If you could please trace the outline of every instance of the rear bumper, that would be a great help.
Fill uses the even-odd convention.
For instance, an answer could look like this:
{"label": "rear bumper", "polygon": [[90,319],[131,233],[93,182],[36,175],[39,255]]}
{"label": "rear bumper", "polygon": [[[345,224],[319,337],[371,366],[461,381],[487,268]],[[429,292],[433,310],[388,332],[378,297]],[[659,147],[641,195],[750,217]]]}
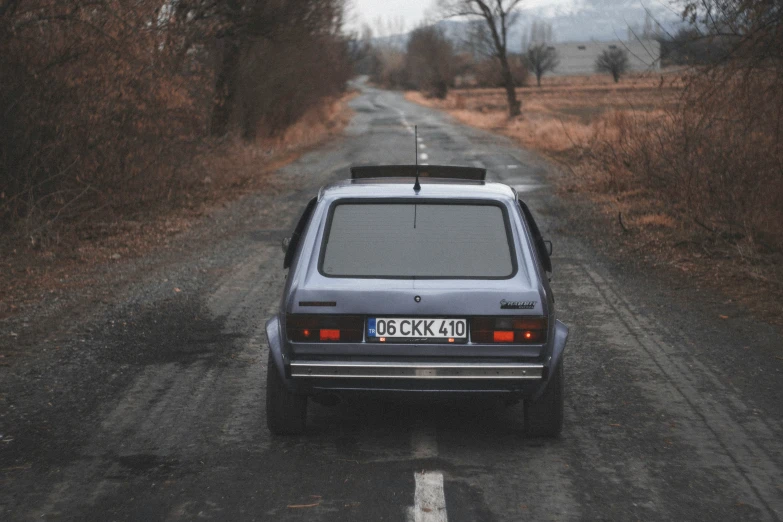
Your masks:
{"label": "rear bumper", "polygon": [[297,360],[290,363],[291,378],[319,379],[354,379],[435,380],[439,379],[458,380],[519,380],[542,379],[545,368],[544,364],[515,363],[459,363],[437,362],[364,362],[342,361],[301,361]]}
{"label": "rear bumper", "polygon": [[270,354],[281,377],[292,392],[303,394],[350,391],[469,392],[515,393],[528,397],[535,397],[545,389],[552,371],[562,358],[568,334],[568,328],[557,320],[551,353],[546,361],[516,362],[494,362],[490,360],[458,362],[443,362],[430,360],[402,361],[379,360],[375,361],[355,360],[351,357],[324,360],[317,357],[291,359],[283,348],[278,319],[274,316],[266,325]]}
{"label": "rear bumper", "polygon": [[413,392],[446,393],[480,393],[511,394],[530,396],[537,392],[543,382],[546,369],[545,365],[532,363],[493,363],[479,362],[461,363],[439,362],[364,362],[342,361],[305,361],[295,360],[290,363],[290,375],[288,381],[295,392],[305,394],[336,393]]}

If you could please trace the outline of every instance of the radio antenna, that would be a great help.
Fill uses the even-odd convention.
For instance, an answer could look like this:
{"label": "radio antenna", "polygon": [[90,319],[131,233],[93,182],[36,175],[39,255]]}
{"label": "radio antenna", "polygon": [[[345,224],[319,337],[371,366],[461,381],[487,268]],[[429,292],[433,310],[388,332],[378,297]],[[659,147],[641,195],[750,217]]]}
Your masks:
{"label": "radio antenna", "polygon": [[418,147],[417,128],[417,124],[414,127],[414,140],[415,154],[416,176],[415,183],[413,189],[417,193],[421,190],[421,186],[419,182],[418,156]]}

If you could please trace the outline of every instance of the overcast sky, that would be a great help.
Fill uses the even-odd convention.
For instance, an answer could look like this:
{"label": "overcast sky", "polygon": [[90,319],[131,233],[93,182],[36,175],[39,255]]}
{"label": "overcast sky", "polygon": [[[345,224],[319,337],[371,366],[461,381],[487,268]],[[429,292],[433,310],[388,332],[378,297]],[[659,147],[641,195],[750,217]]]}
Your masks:
{"label": "overcast sky", "polygon": [[348,28],[354,30],[366,23],[370,25],[375,33],[376,29],[376,19],[381,18],[386,22],[399,19],[403,21],[405,31],[413,28],[424,19],[426,10],[432,7],[432,0],[352,0],[352,8],[349,12]]}
{"label": "overcast sky", "polygon": [[[350,0],[351,4],[346,22],[347,30],[359,30],[363,24],[369,24],[375,34],[379,31],[376,22],[380,17],[386,25],[391,21],[395,24],[400,19],[404,25],[404,31],[408,31],[414,28],[425,19],[428,13],[434,15],[435,0]],[[572,6],[589,3],[589,0],[527,0],[522,3],[523,10],[543,6],[550,6],[554,8],[565,6]]]}

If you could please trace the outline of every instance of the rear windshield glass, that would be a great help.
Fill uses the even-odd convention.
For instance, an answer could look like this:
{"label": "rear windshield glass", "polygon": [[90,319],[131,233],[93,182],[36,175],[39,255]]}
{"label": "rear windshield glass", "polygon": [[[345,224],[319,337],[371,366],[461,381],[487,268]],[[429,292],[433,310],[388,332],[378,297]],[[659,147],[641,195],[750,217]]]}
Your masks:
{"label": "rear windshield glass", "polygon": [[503,278],[511,277],[514,272],[514,265],[504,213],[500,206],[475,204],[343,203],[335,206],[326,236],[321,268],[324,274],[332,276],[386,277]]}

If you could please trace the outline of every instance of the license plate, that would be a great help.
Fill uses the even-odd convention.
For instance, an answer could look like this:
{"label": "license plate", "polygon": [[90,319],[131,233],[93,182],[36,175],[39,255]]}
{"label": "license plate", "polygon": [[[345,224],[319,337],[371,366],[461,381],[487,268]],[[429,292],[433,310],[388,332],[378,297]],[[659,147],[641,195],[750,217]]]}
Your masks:
{"label": "license plate", "polygon": [[390,342],[463,342],[467,342],[467,320],[451,318],[390,318],[378,317],[376,318],[368,318],[367,325],[367,337],[369,341]]}

